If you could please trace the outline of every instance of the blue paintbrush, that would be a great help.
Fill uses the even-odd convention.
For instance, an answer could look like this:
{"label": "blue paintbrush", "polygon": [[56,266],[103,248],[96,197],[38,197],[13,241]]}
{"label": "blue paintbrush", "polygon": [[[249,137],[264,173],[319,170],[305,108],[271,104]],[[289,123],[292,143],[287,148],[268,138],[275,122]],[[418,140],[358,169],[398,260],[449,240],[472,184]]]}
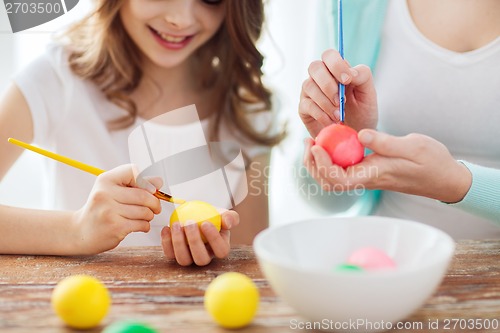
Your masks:
{"label": "blue paintbrush", "polygon": [[[341,56],[344,60],[343,32],[342,5],[342,0],[338,0],[338,50]],[[340,104],[339,106],[340,122],[344,124],[345,112],[345,86],[339,82],[339,98]]]}

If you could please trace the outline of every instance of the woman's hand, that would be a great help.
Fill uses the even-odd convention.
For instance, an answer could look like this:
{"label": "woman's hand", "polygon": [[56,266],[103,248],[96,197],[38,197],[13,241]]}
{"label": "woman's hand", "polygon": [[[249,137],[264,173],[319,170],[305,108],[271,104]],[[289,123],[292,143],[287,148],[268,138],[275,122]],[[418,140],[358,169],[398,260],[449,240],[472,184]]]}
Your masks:
{"label": "woman's hand", "polygon": [[336,191],[374,189],[388,190],[428,197],[450,203],[461,201],[468,191],[472,182],[472,177],[468,169],[461,163],[455,160],[443,144],[427,136],[419,134],[412,134],[402,137],[397,137],[371,130],[361,130],[358,136],[362,144],[374,152],[365,157],[363,161],[346,169],[333,165],[327,153],[310,139],[306,139],[306,145],[304,159],[305,166],[314,179],[321,185],[324,190]]}
{"label": "woman's hand", "polygon": [[[199,266],[203,266],[209,264],[214,256],[218,258],[224,258],[229,254],[230,248],[230,229],[239,224],[239,215],[233,211],[225,211],[222,215],[222,220],[221,231],[219,232],[214,225],[209,222],[203,222],[200,229],[196,223],[181,227],[180,222],[175,222],[172,227],[172,231],[168,226],[163,228],[161,233],[163,250],[167,259],[175,259],[177,263],[183,266],[187,266],[193,263]],[[201,231],[208,241],[206,244],[202,242]]]}
{"label": "woman's hand", "polygon": [[358,131],[364,128],[375,128],[378,120],[377,101],[371,70],[365,64],[352,67],[334,50],[326,50],[322,56],[322,60],[311,63],[308,69],[309,76],[302,85],[299,107],[299,114],[301,119],[312,137],[315,138],[321,129],[333,123],[339,123],[339,104],[338,87],[339,81],[346,86],[345,94],[346,98],[345,107],[345,123]]}
{"label": "woman's hand", "polygon": [[129,165],[123,165],[98,176],[95,184],[84,207],[74,213],[73,220],[76,227],[76,245],[78,254],[94,254],[103,252],[115,248],[130,232],[148,232],[150,228],[150,221],[161,212],[161,203],[153,194],[161,187],[161,180],[154,179],[144,182],[148,189],[137,188],[133,167]]}

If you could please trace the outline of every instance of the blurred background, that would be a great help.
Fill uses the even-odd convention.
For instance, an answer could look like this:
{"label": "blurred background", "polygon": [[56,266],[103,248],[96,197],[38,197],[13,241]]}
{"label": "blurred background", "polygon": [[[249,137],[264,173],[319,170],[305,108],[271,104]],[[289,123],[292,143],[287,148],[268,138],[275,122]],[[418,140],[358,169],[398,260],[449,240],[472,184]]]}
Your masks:
{"label": "blurred background", "polygon": [[[297,181],[305,172],[300,163],[303,150],[303,140],[307,135],[297,114],[301,84],[307,76],[307,68],[310,62],[319,58],[323,50],[333,45],[328,26],[328,11],[332,0],[266,0],[266,28],[259,45],[266,58],[264,69],[266,83],[275,93],[276,105],[283,120],[288,122],[289,136],[282,144],[273,151],[271,166],[269,170],[269,180],[271,225],[281,224],[305,218],[331,214],[325,207],[308,204],[310,191],[318,191],[318,187],[309,187]],[[0,3],[0,93],[5,90],[14,74],[43,52],[54,31],[62,28],[84,16],[91,8],[91,0],[80,0],[77,6],[66,14],[47,23],[28,30],[12,34],[5,8]],[[8,174],[0,183],[0,203],[25,207],[38,207],[41,201],[41,175],[37,166],[41,158],[34,153],[25,152]]]}

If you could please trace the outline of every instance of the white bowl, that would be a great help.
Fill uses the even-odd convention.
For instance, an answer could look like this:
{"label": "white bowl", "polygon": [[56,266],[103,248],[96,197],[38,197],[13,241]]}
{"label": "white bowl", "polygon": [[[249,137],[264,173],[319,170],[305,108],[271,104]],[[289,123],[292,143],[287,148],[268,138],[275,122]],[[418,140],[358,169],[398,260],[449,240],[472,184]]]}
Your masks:
{"label": "white bowl", "polygon": [[[436,289],[442,280],[454,252],[455,244],[451,237],[436,228],[420,223],[398,219],[371,216],[357,217],[313,219],[270,228],[257,235],[253,245],[260,267],[276,293],[303,317],[304,321],[290,322],[291,328],[313,328],[329,331],[347,332],[351,331],[374,332],[388,330],[417,310]],[[397,269],[387,270],[352,272],[334,270],[336,266],[345,262],[350,253],[362,247],[377,247],[393,258],[397,265]]]}

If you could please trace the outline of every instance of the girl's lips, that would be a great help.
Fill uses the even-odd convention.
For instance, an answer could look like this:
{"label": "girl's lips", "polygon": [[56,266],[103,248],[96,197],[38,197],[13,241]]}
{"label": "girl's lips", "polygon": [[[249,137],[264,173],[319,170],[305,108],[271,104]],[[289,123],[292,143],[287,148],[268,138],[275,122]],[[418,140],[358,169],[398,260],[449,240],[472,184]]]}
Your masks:
{"label": "girl's lips", "polygon": [[193,35],[189,36],[176,36],[170,35],[157,31],[150,27],[149,28],[157,42],[164,47],[168,49],[174,50],[178,50],[183,48],[193,39]]}

